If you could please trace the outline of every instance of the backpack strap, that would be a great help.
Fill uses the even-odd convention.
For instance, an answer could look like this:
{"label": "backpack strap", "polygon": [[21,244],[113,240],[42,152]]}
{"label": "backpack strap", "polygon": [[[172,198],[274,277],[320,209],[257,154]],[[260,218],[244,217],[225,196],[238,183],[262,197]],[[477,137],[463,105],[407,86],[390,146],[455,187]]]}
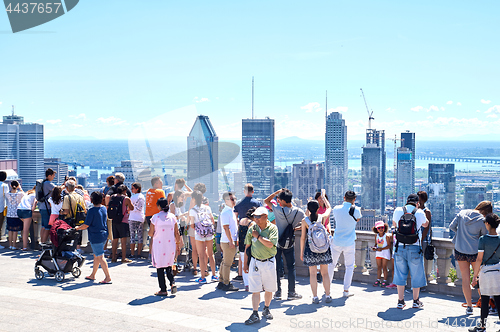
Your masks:
{"label": "backpack strap", "polygon": [[298,212],[298,210],[297,210],[295,215],[293,219],[292,218],[292,223],[289,223],[286,215],[284,211],[284,209],[282,206],[282,211],[285,218],[287,222],[287,224],[293,224],[293,220],[294,221],[296,216]]}
{"label": "backpack strap", "polygon": [[349,214],[357,223],[357,219],[354,216],[355,210],[355,206],[356,205],[352,204],[349,210]]}
{"label": "backpack strap", "polygon": [[500,245],[500,243],[499,243],[495,250],[487,260],[486,260],[484,264],[481,265],[486,265],[487,262],[495,255],[497,250],[499,249]]}

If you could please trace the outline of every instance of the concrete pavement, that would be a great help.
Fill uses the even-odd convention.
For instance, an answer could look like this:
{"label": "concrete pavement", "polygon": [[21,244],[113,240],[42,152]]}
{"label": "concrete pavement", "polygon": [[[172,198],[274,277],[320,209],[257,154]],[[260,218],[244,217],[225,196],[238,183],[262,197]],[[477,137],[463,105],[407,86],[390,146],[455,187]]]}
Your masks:
{"label": "concrete pavement", "polygon": [[[311,304],[312,297],[308,278],[298,278],[297,292],[303,296],[302,300],[286,301],[272,301],[271,310],[275,319],[245,327],[244,322],[251,313],[251,295],[243,291],[227,293],[215,290],[216,283],[196,285],[192,274],[185,272],[176,277],[178,292],[176,296],[158,297],[153,295],[158,289],[156,270],[150,266],[147,260],[139,260],[128,264],[110,263],[110,271],[113,281],[112,285],[103,285],[83,279],[91,272],[92,256],[88,255],[80,279],[67,274],[64,282],[58,284],[53,277],[46,276],[43,280],[35,280],[33,269],[38,252],[22,252],[3,249],[0,253],[0,331],[46,331],[61,330],[104,331],[220,331],[292,331],[296,330],[349,331],[465,331],[479,315],[479,309],[475,309],[473,318],[464,316],[465,309],[461,307],[462,298],[423,292],[421,298],[425,305],[423,309],[411,309],[411,294],[406,294],[407,306],[404,310],[396,310],[397,299],[396,290],[382,289],[359,283],[353,283],[351,290],[354,296],[342,299],[342,282],[336,279],[332,287],[333,303],[315,305]],[[98,271],[97,280],[103,279],[103,272]],[[283,289],[287,290],[286,279],[282,283]],[[234,282],[236,286],[243,288],[242,283]],[[496,325],[490,331],[496,331],[500,325]],[[321,285],[317,294],[323,294]],[[232,271],[232,277],[236,276],[236,271]]]}

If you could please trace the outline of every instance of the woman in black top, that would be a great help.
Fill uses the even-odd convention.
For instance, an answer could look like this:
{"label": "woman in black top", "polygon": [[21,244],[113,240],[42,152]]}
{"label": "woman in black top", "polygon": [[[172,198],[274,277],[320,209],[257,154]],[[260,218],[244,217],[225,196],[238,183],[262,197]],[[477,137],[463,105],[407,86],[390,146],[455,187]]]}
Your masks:
{"label": "woman in black top", "polygon": [[248,274],[244,273],[243,264],[244,260],[245,248],[245,238],[247,234],[249,226],[253,223],[253,218],[252,214],[256,209],[256,207],[253,207],[248,210],[246,214],[246,218],[241,219],[239,222],[238,229],[239,251],[240,255],[239,264],[239,270],[238,268],[239,273],[238,277],[235,278],[235,280],[243,280],[245,286],[245,290],[248,291]]}
{"label": "woman in black top", "polygon": [[[500,238],[496,231],[497,227],[498,227],[500,218],[496,214],[490,213],[485,218],[485,225],[488,231],[488,234],[483,236],[479,239],[477,260],[481,262],[481,267],[498,264],[500,261]],[[493,296],[497,310],[500,305],[500,284],[499,286],[500,280],[493,280],[493,283],[498,283],[493,288],[498,289],[492,293],[490,291],[491,286],[487,289],[483,286],[481,288],[481,282],[485,283],[487,281],[482,279],[479,286],[481,293],[481,321],[479,326],[469,329],[470,332],[481,332],[486,330],[485,325],[485,321],[489,312],[489,305],[490,296]],[[472,284],[474,287],[478,282],[478,277],[480,269],[475,269]],[[496,272],[487,272],[491,274]],[[499,318],[500,316],[500,310],[499,312]]]}

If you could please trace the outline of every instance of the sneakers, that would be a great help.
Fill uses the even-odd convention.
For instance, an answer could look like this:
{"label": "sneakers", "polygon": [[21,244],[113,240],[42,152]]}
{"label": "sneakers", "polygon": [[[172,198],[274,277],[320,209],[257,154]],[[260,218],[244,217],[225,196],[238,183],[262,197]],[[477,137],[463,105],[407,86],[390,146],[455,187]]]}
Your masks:
{"label": "sneakers", "polygon": [[234,278],[232,279],[235,281],[243,281],[243,276],[239,275]]}
{"label": "sneakers", "polygon": [[467,330],[470,332],[483,332],[487,330],[483,327],[476,326]]}
{"label": "sneakers", "polygon": [[467,307],[466,310],[466,315],[473,315],[473,308],[471,307]]}
{"label": "sneakers", "polygon": [[0,249],[5,249],[5,247],[1,245],[0,244]]}
{"label": "sneakers", "polygon": [[375,287],[377,287],[381,285],[381,283],[379,279],[377,279],[375,283],[372,285]]}
{"label": "sneakers", "polygon": [[273,318],[272,313],[271,315],[270,311],[268,307],[265,307],[262,313],[262,317],[266,318],[268,320],[272,320]]}
{"label": "sneakers", "polygon": [[171,285],[171,292],[172,294],[176,294],[177,293],[177,289],[176,285]]}
{"label": "sneakers", "polygon": [[314,304],[319,304],[320,302],[318,297],[313,297],[312,302]]}
{"label": "sneakers", "polygon": [[275,292],[274,297],[275,300],[279,300],[283,299],[281,297],[281,291],[279,290]]}
{"label": "sneakers", "polygon": [[389,284],[388,285],[387,281],[383,281],[380,285],[380,287],[384,288],[388,286]]}
{"label": "sneakers", "polygon": [[403,300],[398,300],[397,308],[399,309],[403,309],[405,306],[405,301]]}
{"label": "sneakers", "polygon": [[217,276],[212,276],[211,279],[212,282],[217,281],[219,281],[219,277]]}
{"label": "sneakers", "polygon": [[260,319],[258,313],[254,312],[253,312],[249,318],[245,321],[245,325],[249,325],[260,322]]}
{"label": "sneakers", "polygon": [[421,308],[423,307],[423,303],[418,299],[414,300],[413,299],[413,303],[412,308]]}
{"label": "sneakers", "polygon": [[390,284],[385,287],[388,288],[392,289],[397,288],[397,287],[398,286],[393,283]]}
{"label": "sneakers", "polygon": [[355,295],[353,294],[352,294],[348,291],[344,291],[343,293],[343,297],[347,297],[346,298]]}
{"label": "sneakers", "polygon": [[327,295],[325,298],[325,302],[327,303],[331,303],[332,301],[332,300],[331,296]]}
{"label": "sneakers", "polygon": [[197,278],[195,281],[200,284],[206,284],[207,282],[206,278]]}
{"label": "sneakers", "polygon": [[225,287],[224,283],[220,282],[219,282],[216,287],[216,289],[223,289]]}
{"label": "sneakers", "polygon": [[226,286],[222,289],[227,292],[228,291],[239,291],[239,288],[235,287],[233,284],[229,283],[228,285],[224,285]]}
{"label": "sneakers", "polygon": [[294,292],[292,293],[288,293],[288,295],[287,300],[291,300],[300,299],[302,298],[302,296]]}

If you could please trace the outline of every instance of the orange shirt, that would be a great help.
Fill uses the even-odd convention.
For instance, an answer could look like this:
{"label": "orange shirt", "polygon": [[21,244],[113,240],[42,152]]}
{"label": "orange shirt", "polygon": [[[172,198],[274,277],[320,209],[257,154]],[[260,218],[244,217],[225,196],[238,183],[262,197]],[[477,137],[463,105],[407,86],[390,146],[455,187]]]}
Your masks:
{"label": "orange shirt", "polygon": [[148,216],[148,217],[160,212],[156,204],[158,199],[160,198],[164,198],[165,194],[163,190],[161,189],[154,189],[152,188],[147,191],[146,198],[146,206],[145,215]]}

